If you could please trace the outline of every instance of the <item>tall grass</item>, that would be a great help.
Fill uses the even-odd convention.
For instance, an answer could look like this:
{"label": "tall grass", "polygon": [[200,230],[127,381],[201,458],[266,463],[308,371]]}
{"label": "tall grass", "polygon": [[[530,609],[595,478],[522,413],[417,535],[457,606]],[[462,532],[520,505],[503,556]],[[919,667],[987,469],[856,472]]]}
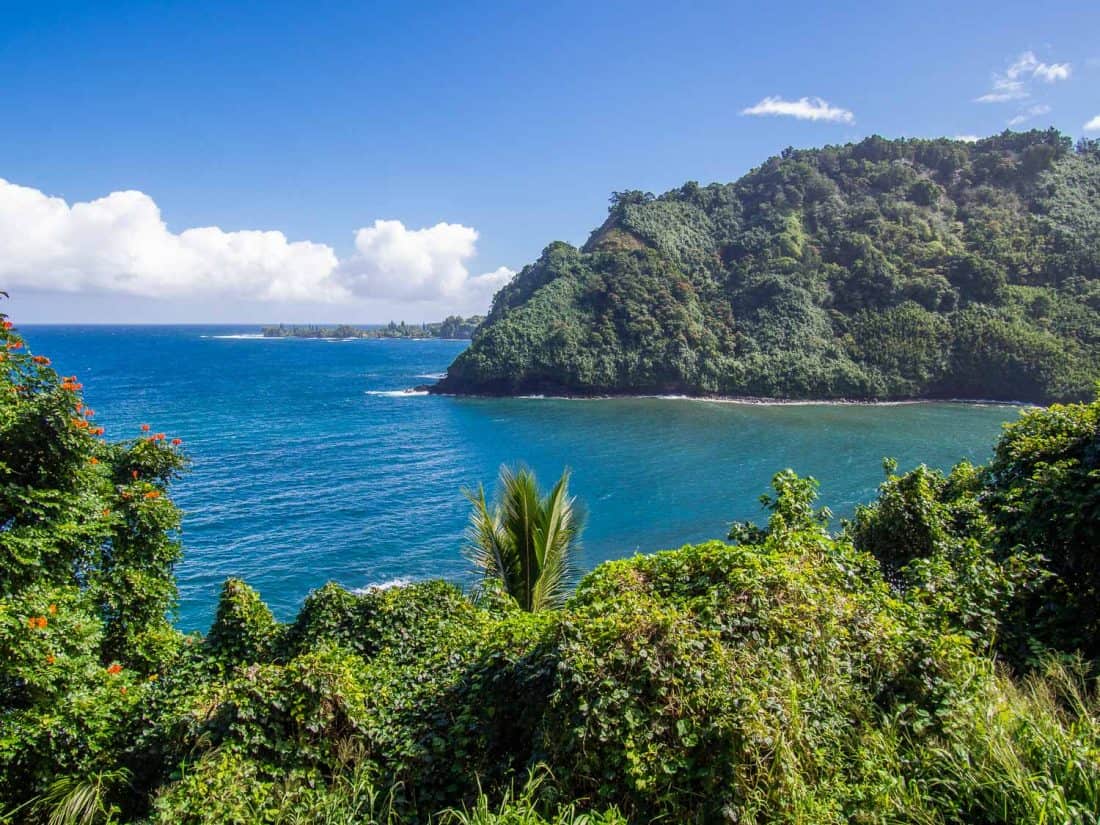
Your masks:
{"label": "tall grass", "polygon": [[543,797],[544,783],[551,778],[547,770],[540,769],[529,772],[527,780],[518,792],[513,788],[507,788],[499,803],[493,804],[483,792],[471,808],[444,811],[436,821],[439,825],[627,825],[627,820],[614,809],[602,812],[579,812],[575,803],[555,807],[554,812],[546,815],[542,812],[547,806]]}
{"label": "tall grass", "polygon": [[1043,669],[1016,681],[976,663],[964,678],[968,686],[945,719],[945,732],[934,742],[912,742],[912,751],[923,763],[924,795],[934,800],[949,820],[1062,825],[1094,825],[1100,821],[1100,694],[1081,663],[1049,660]]}

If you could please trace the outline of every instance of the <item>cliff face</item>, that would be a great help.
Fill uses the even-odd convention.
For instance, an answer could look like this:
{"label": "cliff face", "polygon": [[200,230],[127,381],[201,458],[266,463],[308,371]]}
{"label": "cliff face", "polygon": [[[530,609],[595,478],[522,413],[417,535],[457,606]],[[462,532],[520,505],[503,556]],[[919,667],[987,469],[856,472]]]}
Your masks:
{"label": "cliff face", "polygon": [[803,151],[786,150],[732,184],[689,184],[658,197],[639,192],[615,193],[608,218],[581,249],[555,242],[496,295],[490,314],[434,392],[489,394],[554,393],[579,394],[654,393],[722,394],[796,398],[982,397],[1042,402],[1087,397],[1100,376],[1100,147],[1095,141],[1077,144],[1053,131],[1004,134],[979,141],[867,139],[858,144]]}

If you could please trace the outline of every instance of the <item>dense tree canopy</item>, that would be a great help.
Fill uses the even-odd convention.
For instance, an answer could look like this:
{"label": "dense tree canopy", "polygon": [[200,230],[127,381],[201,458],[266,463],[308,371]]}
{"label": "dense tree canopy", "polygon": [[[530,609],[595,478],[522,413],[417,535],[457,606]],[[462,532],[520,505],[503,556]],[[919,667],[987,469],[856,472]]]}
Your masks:
{"label": "dense tree canopy", "polygon": [[558,392],[584,394],[643,392],[834,398],[968,397],[1044,402],[1087,398],[1100,374],[1100,154],[1092,141],[1077,145],[1053,130],[1003,134],[978,141],[866,139],[858,144],[782,152],[733,184],[687,185],[657,197],[638,191],[614,192],[608,218],[581,249],[556,242],[500,292],[470,348],[455,361],[437,391],[483,393]]}

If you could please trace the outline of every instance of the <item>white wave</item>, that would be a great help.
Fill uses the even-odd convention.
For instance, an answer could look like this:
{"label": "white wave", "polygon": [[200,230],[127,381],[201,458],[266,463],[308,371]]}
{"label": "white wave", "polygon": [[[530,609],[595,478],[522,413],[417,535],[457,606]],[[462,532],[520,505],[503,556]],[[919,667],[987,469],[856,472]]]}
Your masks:
{"label": "white wave", "polygon": [[419,390],[406,389],[402,390],[370,390],[366,391],[366,395],[386,397],[404,397],[425,396],[429,394],[426,390]]}
{"label": "white wave", "polygon": [[403,577],[396,577],[380,582],[369,583],[362,587],[352,589],[351,592],[358,595],[362,595],[367,593],[400,587],[404,587],[414,583],[414,580]]}
{"label": "white wave", "polygon": [[[260,333],[242,333],[240,334],[212,335],[201,335],[202,338],[216,339],[245,340],[264,339],[268,337]],[[273,341],[278,339],[272,338]]]}
{"label": "white wave", "polygon": [[657,394],[572,396],[556,395],[530,394],[513,396],[518,399],[565,401],[617,401],[641,399],[729,405],[793,407],[806,406],[830,406],[845,407],[852,406],[885,407],[950,403],[969,406],[1011,407],[1030,406],[1024,402],[971,399],[912,399],[877,401],[842,399],[785,399],[731,396],[695,396],[680,394]]}
{"label": "white wave", "polygon": [[413,377],[421,379],[437,380],[441,380],[446,377],[446,373],[427,373],[425,374],[419,374]]}

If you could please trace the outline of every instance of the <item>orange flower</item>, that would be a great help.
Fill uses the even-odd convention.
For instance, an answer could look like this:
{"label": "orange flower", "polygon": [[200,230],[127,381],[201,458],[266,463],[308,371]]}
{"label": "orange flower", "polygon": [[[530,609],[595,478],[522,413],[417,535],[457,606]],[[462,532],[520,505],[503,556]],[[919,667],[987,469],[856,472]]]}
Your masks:
{"label": "orange flower", "polygon": [[139,475],[138,470],[137,471],[136,469],[132,471],[132,478],[136,480],[137,479]]}
{"label": "orange flower", "polygon": [[37,355],[32,357],[32,362],[43,365],[50,365],[50,360],[47,356]]}
{"label": "orange flower", "polygon": [[160,497],[160,492],[155,490],[144,493],[144,499],[154,499]]}
{"label": "orange flower", "polygon": [[4,330],[8,330],[12,329],[13,325],[14,324],[10,321],[6,320],[3,321],[3,326]]}
{"label": "orange flower", "polygon": [[92,465],[96,465],[100,462],[99,461],[95,456],[91,456],[88,462]]}
{"label": "orange flower", "polygon": [[25,345],[19,341],[11,341],[6,344],[6,348],[9,350],[16,350],[20,349]]}
{"label": "orange flower", "polygon": [[127,690],[128,689],[124,686],[120,688],[120,693],[124,695],[126,694]]}
{"label": "orange flower", "polygon": [[173,438],[171,442],[172,446],[180,446],[182,443],[182,439],[178,438]]}
{"label": "orange flower", "polygon": [[112,675],[116,675],[122,671],[122,666],[117,663],[113,663],[108,667],[106,669],[107,673]]}
{"label": "orange flower", "polygon": [[101,426],[99,427],[90,429],[89,432],[93,435],[104,435],[105,429]]}
{"label": "orange flower", "polygon": [[33,629],[43,629],[47,627],[48,621],[44,616],[38,616],[36,617],[32,617],[28,619],[28,626]]}
{"label": "orange flower", "polygon": [[167,436],[163,433],[157,433],[154,437],[156,441],[161,441],[165,439]]}
{"label": "orange flower", "polygon": [[111,513],[111,509],[104,509],[101,514],[105,517],[109,517]]}
{"label": "orange flower", "polygon": [[142,432],[148,432],[151,428],[149,424],[142,424],[140,428]]}
{"label": "orange flower", "polygon": [[73,423],[76,428],[81,429],[88,428],[88,422],[83,419],[74,419]]}
{"label": "orange flower", "polygon": [[95,413],[91,408],[84,409],[84,414],[86,418],[90,418],[94,417]]}
{"label": "orange flower", "polygon": [[57,607],[56,604],[51,603],[48,608],[48,612],[52,615],[56,615],[57,611]]}
{"label": "orange flower", "polygon": [[56,658],[53,654],[49,654],[46,658],[46,662],[48,665],[52,665],[56,663]]}

